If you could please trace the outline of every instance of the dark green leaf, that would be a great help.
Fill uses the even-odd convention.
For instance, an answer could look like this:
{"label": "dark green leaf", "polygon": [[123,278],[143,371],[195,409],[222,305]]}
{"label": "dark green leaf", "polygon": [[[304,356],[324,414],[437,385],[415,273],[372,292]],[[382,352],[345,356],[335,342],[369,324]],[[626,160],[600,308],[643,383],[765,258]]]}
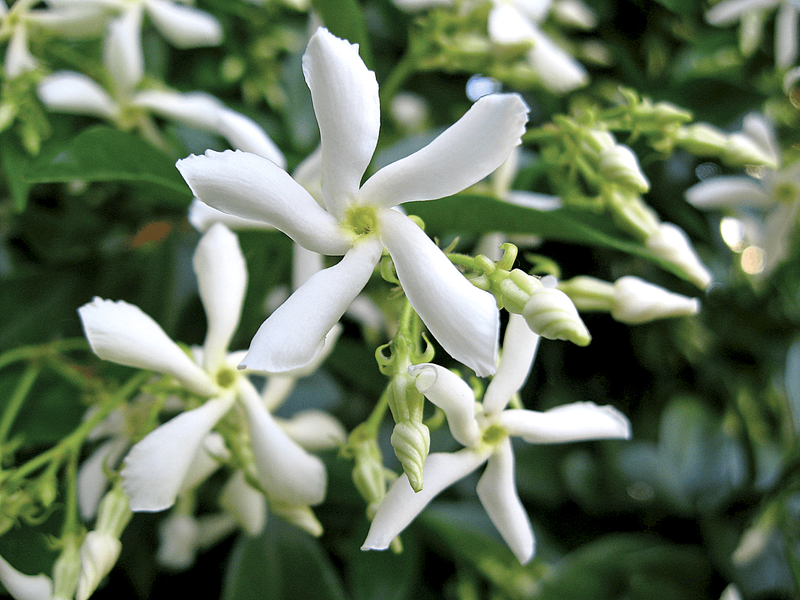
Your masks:
{"label": "dark green leaf", "polygon": [[395,600],[404,600],[408,598],[415,598],[416,582],[421,568],[419,546],[412,532],[405,532],[402,537],[403,550],[399,554],[389,550],[379,552],[375,551],[359,551],[355,542],[353,547],[355,551],[349,557],[349,580],[354,598],[358,600],[384,600],[388,598]]}
{"label": "dark green leaf", "polygon": [[172,157],[135,135],[103,126],[98,126],[82,132],[63,150],[54,156],[44,156],[30,167],[25,174],[25,180],[34,183],[83,181],[119,181],[154,188],[161,196],[162,200],[174,205],[187,206],[193,196],[174,165],[175,161]]}
{"label": "dark green leaf", "polygon": [[32,184],[24,180],[23,176],[31,161],[30,157],[14,136],[4,135],[0,140],[0,164],[6,176],[15,210],[20,213],[25,209]]}
{"label": "dark green leaf", "polygon": [[235,545],[226,573],[223,592],[223,600],[346,600],[343,586],[330,560],[317,540],[300,530],[285,523],[276,517],[271,517],[262,535],[256,538],[242,535]]}

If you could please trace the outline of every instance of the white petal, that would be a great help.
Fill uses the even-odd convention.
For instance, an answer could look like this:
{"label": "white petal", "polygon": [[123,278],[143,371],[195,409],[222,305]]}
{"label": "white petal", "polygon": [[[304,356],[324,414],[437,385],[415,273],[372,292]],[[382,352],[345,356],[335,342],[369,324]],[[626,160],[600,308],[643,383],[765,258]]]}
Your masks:
{"label": "white petal", "polygon": [[786,69],[793,65],[797,58],[798,52],[798,7],[793,2],[785,1],[780,3],[776,19],[776,30],[775,35],[776,39],[775,58],[777,68]]}
{"label": "white petal", "polygon": [[563,202],[560,197],[551,195],[514,190],[510,190],[505,196],[503,200],[511,204],[541,211],[550,211],[559,209],[563,207]]}
{"label": "white petal", "polygon": [[37,88],[38,94],[43,103],[51,110],[65,113],[95,116],[110,120],[115,120],[119,112],[116,104],[106,91],[92,79],[78,72],[60,71],[44,77],[39,83]]}
{"label": "white petal", "polygon": [[282,169],[267,159],[257,155],[239,151],[229,151],[221,152],[208,151],[202,156],[192,156],[178,161],[176,165],[194,194],[206,204],[233,215],[270,224],[287,234],[295,241],[306,248],[323,254],[336,255],[344,254],[351,247],[351,241],[343,232],[337,220],[317,204],[313,197]]}
{"label": "white petal", "polygon": [[542,22],[551,10],[552,0],[513,0],[514,5],[523,15],[537,23]]}
{"label": "white petal", "polygon": [[221,43],[223,35],[221,26],[215,17],[205,12],[192,7],[161,0],[145,0],[148,14],[154,24],[168,41],[176,47],[182,49],[217,45]]}
{"label": "white petal", "polygon": [[121,472],[124,490],[129,499],[131,511],[161,511],[173,505],[189,470],[198,452],[204,452],[203,442],[207,435],[233,404],[234,396],[230,396],[209,400],[198,408],[182,413],[156,428],[135,445],[124,460],[124,467]]}
{"label": "white petal", "polygon": [[4,61],[4,74],[9,80],[25,73],[35,70],[38,66],[38,62],[30,52],[28,47],[27,32],[26,28],[21,24],[14,27],[13,33],[9,42]]}
{"label": "white petal", "polygon": [[280,426],[287,435],[305,449],[309,451],[320,451],[338,448],[346,442],[347,433],[340,421],[327,413],[319,410],[305,410],[297,413],[287,420],[280,420]]}
{"label": "white petal", "polygon": [[404,473],[392,483],[376,513],[365,541],[361,550],[384,550],[391,544],[392,540],[404,530],[435,496],[479,467],[489,456],[485,453],[479,453],[469,448],[453,453],[433,453],[427,457],[423,471],[424,488],[415,494],[408,481],[407,477]]}
{"label": "white petal", "polygon": [[524,318],[520,315],[509,313],[509,320],[506,330],[501,357],[496,374],[487,387],[483,400],[484,413],[491,414],[498,412],[504,409],[514,394],[521,389],[528,377],[538,346],[540,337],[529,328]]}
{"label": "white petal", "polygon": [[504,2],[495,4],[489,14],[488,21],[488,31],[490,39],[494,42],[500,44],[516,44],[526,42],[532,42],[534,35],[532,22],[523,16],[513,5]]}
{"label": "white petal", "polygon": [[157,563],[171,570],[185,570],[194,564],[198,550],[199,527],[196,519],[189,515],[173,512],[159,524],[159,545],[156,556]]}
{"label": "white petal", "polygon": [[84,520],[89,521],[95,516],[101,499],[109,485],[110,481],[104,469],[113,470],[117,462],[129,445],[130,441],[124,437],[118,437],[105,442],[94,451],[80,466],[77,476],[77,498],[81,516]]}
{"label": "white petal", "polygon": [[321,176],[322,170],[322,156],[321,149],[319,146],[297,166],[293,172],[293,178],[305,188],[317,201],[323,207],[321,186],[322,186]]}
{"label": "white petal", "polygon": [[223,360],[231,340],[238,326],[247,286],[247,269],[237,236],[220,222],[211,227],[198,244],[193,257],[193,265],[197,278],[200,298],[204,306],[207,320],[207,332],[203,348],[203,359],[205,369],[210,372],[219,367]]}
{"label": "white petal", "polygon": [[493,455],[488,459],[487,466],[477,485],[477,493],[491,520],[522,565],[528,563],[533,556],[535,549],[535,541],[530,521],[518,495],[515,481],[514,460],[510,439],[506,438],[500,444]]}
{"label": "white petal", "polygon": [[312,362],[322,349],[325,337],[342,316],[349,305],[367,283],[380,257],[382,248],[377,240],[367,240],[354,246],[338,264],[315,274],[302,286],[262,324],[251,343],[249,351],[241,366],[257,371],[280,372],[303,367]]}
{"label": "white petal", "polygon": [[280,167],[285,169],[286,165],[285,157],[274,142],[256,122],[242,114],[224,107],[219,113],[219,121],[216,131],[221,135],[226,138],[234,149],[239,149],[265,157]]}
{"label": "white petal", "polygon": [[209,206],[197,198],[194,198],[188,210],[188,219],[191,225],[196,229],[201,232],[208,230],[214,223],[222,223],[230,229],[235,230],[257,229],[268,230],[274,229],[272,226],[260,221],[238,217],[218,210]]}
{"label": "white petal", "polygon": [[380,170],[365,183],[359,196],[359,203],[389,207],[405,202],[440,198],[454,194],[479,181],[497,169],[520,143],[520,136],[524,133],[527,120],[527,107],[517,94],[492,94],[479,99],[461,119],[421,150]]}
{"label": "white petal", "polygon": [[78,309],[86,336],[95,354],[103,359],[127,366],[154,371],[174,376],[191,390],[199,394],[210,395],[216,393],[216,388],[206,374],[176,343],[172,341],[155,321],[137,307],[122,301],[115,302],[97,298]]}
{"label": "white petal", "polygon": [[442,252],[412,220],[395,210],[380,211],[379,222],[381,238],[391,255],[396,268],[398,277],[409,300],[431,333],[451,356],[475,371],[481,378],[495,372],[499,329],[499,315],[494,296],[475,287],[458,271]]}
{"label": "white petal", "polygon": [[205,436],[182,480],[178,493],[183,494],[194,489],[204,482],[216,471],[222,466],[223,462],[229,459],[230,452],[225,445],[224,438],[218,433],[213,431]]}
{"label": "white petal", "polygon": [[264,406],[256,390],[246,380],[242,382],[240,398],[247,414],[248,426],[258,479],[271,501],[289,505],[313,506],[321,503],[325,497],[327,482],[327,475],[324,465],[320,459],[308,453],[285,433]]}
{"label": "white petal", "polygon": [[475,416],[475,396],[470,386],[462,379],[451,371],[435,364],[427,363],[410,366],[407,373],[415,378],[414,382],[418,390],[430,401],[445,412],[451,433],[456,440],[463,445],[474,448],[479,446],[481,439],[481,431]]}
{"label": "white petal", "polygon": [[780,164],[781,160],[781,151],[776,139],[773,126],[769,120],[759,113],[754,112],[746,115],[743,120],[742,128],[742,132],[753,140],[766,155],[770,157],[775,164]]}
{"label": "white petal", "polygon": [[28,13],[26,18],[29,22],[42,29],[68,39],[82,39],[100,36],[104,32],[108,18],[108,13],[102,9],[87,7],[76,7],[63,9],[35,10]]}
{"label": "white petal", "polygon": [[541,31],[536,31],[534,35],[534,45],[528,53],[528,59],[532,67],[538,74],[543,85],[552,92],[562,94],[587,85],[589,81],[589,77],[584,67],[570,54],[559,46]]}
{"label": "white petal", "polygon": [[145,90],[136,94],[132,102],[137,106],[145,108],[160,116],[177,121],[195,128],[212,131],[217,127],[220,111],[224,108],[221,102],[209,94],[199,92],[181,93],[165,90]]}
{"label": "white petal", "polygon": [[7,561],[0,557],[0,580],[7,591],[15,600],[51,600],[53,595],[53,583],[49,576],[42,574],[32,576],[21,573],[11,566]]}
{"label": "white petal", "polygon": [[578,402],[557,407],[544,412],[516,409],[507,410],[500,414],[500,422],[510,435],[519,436],[529,443],[555,443],[581,441],[597,439],[629,439],[631,434],[629,421],[622,413],[610,406],[599,406],[590,402]]}
{"label": "white petal", "polygon": [[314,274],[324,268],[324,260],[321,254],[306,249],[298,244],[294,244],[292,251],[293,252],[292,269],[292,285],[293,289],[297,289],[309,279]]}
{"label": "white petal", "polygon": [[303,59],[304,74],[311,93],[321,138],[323,195],[324,204],[336,217],[341,217],[347,208],[356,198],[362,177],[370,161],[378,140],[380,113],[377,82],[374,73],[368,70],[358,54],[358,46],[336,37],[321,27],[311,39]]}
{"label": "white petal", "polygon": [[424,10],[441,6],[452,6],[452,0],[394,0],[394,4],[399,8],[406,11],[413,12]]}
{"label": "white petal", "polygon": [[257,536],[263,529],[267,516],[267,508],[265,496],[246,482],[243,471],[237,470],[224,486],[219,502],[220,506],[230,513],[242,529],[252,536]]}
{"label": "white petal", "polygon": [[142,12],[140,4],[134,4],[108,25],[108,30],[103,49],[103,58],[106,68],[112,79],[117,94],[121,101],[130,97],[134,88],[138,85],[144,76],[144,64],[143,51],[141,43]]}
{"label": "white petal", "polygon": [[775,6],[779,0],[725,0],[713,6],[705,15],[706,21],[711,24],[721,26],[732,24],[741,17],[744,13]]}

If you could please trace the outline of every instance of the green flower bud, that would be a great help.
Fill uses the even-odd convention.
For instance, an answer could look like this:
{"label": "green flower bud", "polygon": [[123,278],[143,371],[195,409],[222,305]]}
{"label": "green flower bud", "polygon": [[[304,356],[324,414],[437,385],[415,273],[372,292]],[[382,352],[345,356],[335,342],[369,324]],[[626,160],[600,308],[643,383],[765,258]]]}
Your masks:
{"label": "green flower bud", "polygon": [[423,486],[423,469],[425,460],[429,452],[430,444],[430,435],[428,427],[421,422],[408,420],[397,423],[394,428],[391,438],[391,443],[413,490],[417,492],[421,491]]}
{"label": "green flower bud", "polygon": [[591,335],[578,314],[576,307],[565,293],[555,288],[543,288],[533,292],[525,306],[522,314],[531,330],[548,339],[568,340],[580,346],[587,346],[591,340]]}
{"label": "green flower bud", "polygon": [[122,546],[120,540],[108,534],[98,531],[91,531],[86,536],[80,549],[81,569],[77,587],[76,600],[87,600],[94,592],[102,581],[109,573],[118,560]]}
{"label": "green flower bud", "polygon": [[616,183],[639,193],[646,193],[649,189],[650,185],[648,180],[641,170],[636,156],[631,149],[623,145],[617,144],[602,151],[600,157],[598,169],[601,176],[610,182]]}
{"label": "green flower bud", "polygon": [[71,600],[75,595],[81,571],[81,563],[80,546],[76,535],[69,535],[64,541],[64,547],[61,552],[53,567],[53,600]]}
{"label": "green flower bud", "polygon": [[676,142],[682,147],[692,154],[703,156],[716,156],[723,152],[727,141],[727,136],[720,130],[706,123],[697,123],[695,124],[681,128],[676,133]]}
{"label": "green flower bud", "polygon": [[723,152],[720,158],[726,163],[732,166],[762,165],[775,170],[778,166],[777,161],[758,146],[752,139],[745,135],[741,134],[734,134],[729,136]]}

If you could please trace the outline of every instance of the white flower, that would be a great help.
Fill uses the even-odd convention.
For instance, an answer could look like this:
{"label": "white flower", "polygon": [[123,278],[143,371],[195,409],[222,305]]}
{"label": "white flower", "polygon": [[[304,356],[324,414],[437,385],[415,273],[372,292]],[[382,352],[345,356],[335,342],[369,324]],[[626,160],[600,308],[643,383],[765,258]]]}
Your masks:
{"label": "white flower", "polygon": [[699,259],[686,233],[679,227],[672,223],[665,222],[658,225],[658,230],[645,240],[645,246],[657,256],[681,268],[690,281],[702,289],[707,289],[713,281],[712,275]]}
{"label": "white flower", "polygon": [[[694,185],[686,191],[686,199],[696,207],[709,210],[726,209],[744,221],[751,224],[749,235],[764,252],[763,273],[768,274],[787,256],[792,233],[795,229],[800,209],[800,161],[785,166],[781,164],[781,155],[772,127],[766,119],[756,114],[750,114],[745,117],[742,131],[767,154],[778,165],[778,169],[761,168],[758,172],[759,178],[744,176],[723,176],[713,177]],[[761,216],[756,222],[746,217],[754,211]]]}
{"label": "white flower", "polygon": [[471,285],[414,222],[392,207],[405,202],[433,199],[451,195],[477,182],[497,168],[520,141],[528,109],[517,95],[491,95],[478,100],[461,120],[420,151],[382,169],[359,186],[377,143],[380,117],[377,81],[358,56],[358,48],[320,28],[311,39],[303,63],[321,133],[322,205],[284,171],[260,157],[242,152],[210,152],[178,161],[177,166],[197,198],[219,209],[241,217],[268,222],[308,249],[328,255],[345,255],[338,264],[315,274],[266,320],[253,340],[242,366],[274,372],[288,370],[309,363],[322,348],[323,339],[368,281],[385,245],[390,253],[406,295],[433,335],[452,356],[483,376],[494,371],[499,314],[493,297]]}
{"label": "white flower", "polygon": [[543,412],[506,408],[509,401],[524,384],[537,348],[539,336],[531,332],[522,317],[511,314],[504,342],[504,350],[496,375],[487,388],[482,405],[477,405],[470,386],[451,371],[433,364],[413,365],[408,371],[416,377],[416,386],[430,400],[444,411],[453,437],[467,448],[453,453],[433,453],[426,459],[423,476],[425,484],[421,492],[414,493],[405,474],[393,482],[377,511],[362,549],[385,549],[400,532],[411,522],[438,493],[487,462],[486,468],[478,483],[477,493],[490,518],[521,563],[529,562],[534,552],[534,538],[530,522],[517,494],[514,478],[514,459],[510,438],[517,435],[529,443],[552,443],[607,438],[630,438],[630,426],[626,418],[614,408],[586,402],[565,405]]}
{"label": "white flower", "polygon": [[760,24],[755,39],[750,40],[746,39],[749,28],[745,24],[753,17],[757,17],[769,10],[777,8],[777,14],[775,24],[775,63],[778,68],[785,69],[793,65],[798,55],[798,15],[800,7],[794,0],[723,0],[711,8],[706,14],[706,19],[711,25],[726,26],[738,20],[742,21],[741,29],[743,50],[748,53],[756,48],[761,37]]}
{"label": "white flower", "polygon": [[53,582],[51,578],[43,574],[33,576],[24,574],[18,571],[13,567],[4,559],[0,556],[0,581],[14,600],[52,600],[53,596]]}
{"label": "white flower", "polygon": [[326,485],[326,471],[321,461],[304,450],[287,435],[269,413],[257,391],[244,373],[237,370],[226,350],[238,324],[247,278],[245,263],[235,235],[218,223],[203,236],[195,253],[194,266],[208,323],[207,335],[198,361],[193,360],[148,316],[132,304],[96,299],[79,310],[87,337],[94,352],[101,358],[129,366],[152,370],[175,377],[188,389],[209,399],[199,407],[180,414],[158,427],[135,445],[125,459],[122,473],[123,485],[133,511],[157,511],[170,507],[192,476],[191,468],[206,451],[203,444],[212,428],[238,401],[247,420],[258,479],[270,500],[288,505],[313,506],[323,501]]}
{"label": "white flower", "polygon": [[523,42],[531,42],[532,46],[528,53],[528,60],[534,70],[538,73],[542,84],[553,93],[565,93],[586,85],[589,80],[586,70],[574,57],[560,47],[541,30],[538,24],[546,17],[550,9],[550,1],[525,2],[520,0],[493,0],[493,6],[489,15],[488,27],[489,37],[495,42],[501,44],[513,44]]}

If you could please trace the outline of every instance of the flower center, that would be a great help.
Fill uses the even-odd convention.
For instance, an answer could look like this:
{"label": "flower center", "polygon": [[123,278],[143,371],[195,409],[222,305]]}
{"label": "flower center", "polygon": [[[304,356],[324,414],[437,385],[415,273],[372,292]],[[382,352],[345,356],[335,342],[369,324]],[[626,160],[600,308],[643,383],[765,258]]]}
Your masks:
{"label": "flower center", "polygon": [[225,389],[230,388],[235,382],[237,378],[237,373],[232,369],[228,367],[222,367],[216,374],[216,382],[219,387]]}
{"label": "flower center", "polygon": [[355,233],[356,236],[367,235],[375,232],[377,228],[377,217],[375,209],[369,206],[362,206],[356,205],[349,208],[344,221],[345,226]]}
{"label": "flower center", "polygon": [[775,198],[779,202],[789,204],[795,201],[798,195],[798,189],[788,181],[777,186],[774,191]]}
{"label": "flower center", "polygon": [[500,443],[508,434],[506,430],[501,425],[494,423],[485,429],[482,436],[482,442],[485,444],[493,447]]}

